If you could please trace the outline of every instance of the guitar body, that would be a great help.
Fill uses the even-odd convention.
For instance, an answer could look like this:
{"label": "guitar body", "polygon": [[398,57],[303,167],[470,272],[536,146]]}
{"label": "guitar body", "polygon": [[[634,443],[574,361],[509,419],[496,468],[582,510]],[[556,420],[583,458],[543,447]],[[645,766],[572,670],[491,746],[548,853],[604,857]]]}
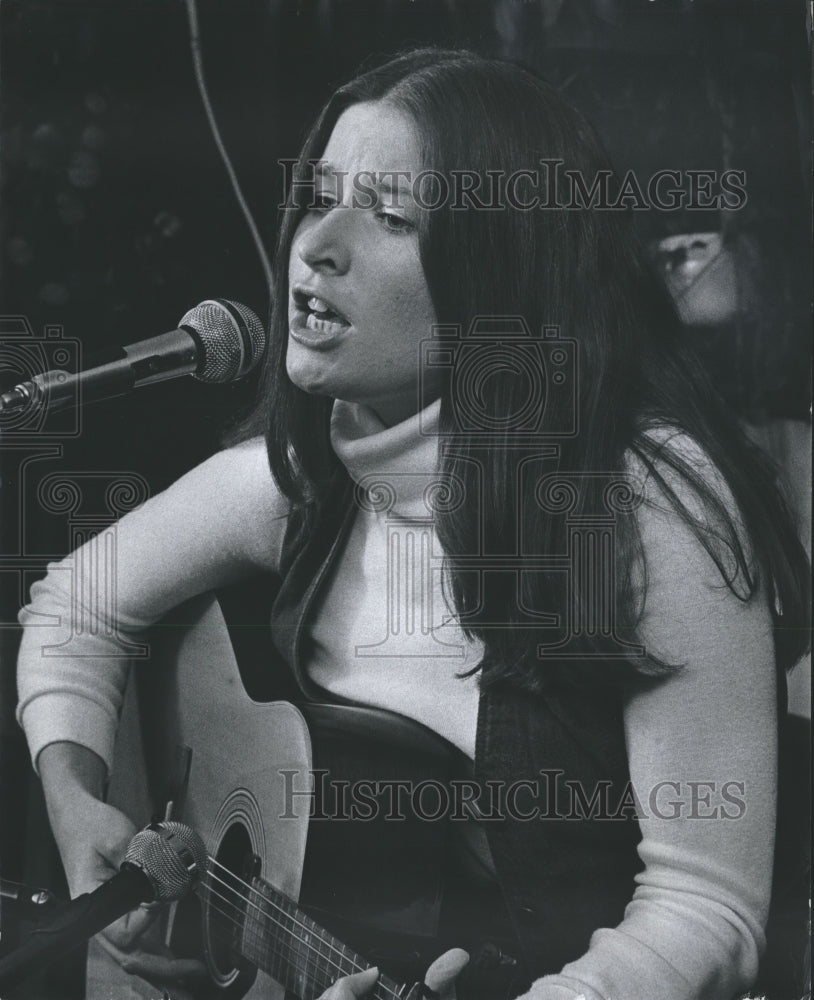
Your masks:
{"label": "guitar body", "polygon": [[[292,898],[319,925],[402,982],[420,977],[431,960],[456,941],[440,942],[450,824],[412,815],[395,793],[397,782],[408,789],[458,776],[467,759],[430,730],[400,716],[361,707],[293,704],[286,701],[256,702],[247,696],[219,604],[210,594],[188,604],[160,627],[151,662],[133,668],[122,715],[109,798],[140,827],[172,801],[171,818],[187,823],[201,835],[220,875],[193,903],[181,902],[170,919],[166,938],[176,952],[204,956],[216,994],[251,1000],[282,1000],[284,989],[256,966],[264,939],[251,940],[254,930],[236,893],[259,879]],[[125,974],[94,941],[89,952],[87,1000],[155,1000],[157,988]],[[359,804],[348,792],[362,782],[376,787],[378,797]],[[307,998],[309,989],[294,980],[294,992]],[[234,958],[236,949],[255,959],[249,962]]]}
{"label": "guitar body", "polygon": [[[172,619],[162,626],[162,638],[150,664],[137,665],[131,673],[117,741],[115,764],[108,798],[141,827],[163,805],[168,792],[177,796],[171,816],[191,826],[203,838],[210,855],[217,857],[227,836],[239,837],[246,849],[263,860],[262,876],[296,899],[299,892],[306,847],[309,803],[304,799],[293,803],[296,818],[277,821],[285,812],[284,785],[273,779],[278,768],[309,775],[312,767],[310,736],[304,718],[289,702],[256,703],[246,696],[218,602],[210,595],[185,606],[184,615],[194,618],[194,627],[174,626]],[[122,974],[97,946],[88,973],[88,1000],[101,1000],[120,995],[98,980]],[[284,990],[261,972],[245,994],[248,1000],[282,998]],[[122,982],[146,1000],[156,997],[155,987],[126,974]],[[228,975],[219,984],[225,989],[238,977]],[[97,997],[91,991],[91,985],[102,987]]]}

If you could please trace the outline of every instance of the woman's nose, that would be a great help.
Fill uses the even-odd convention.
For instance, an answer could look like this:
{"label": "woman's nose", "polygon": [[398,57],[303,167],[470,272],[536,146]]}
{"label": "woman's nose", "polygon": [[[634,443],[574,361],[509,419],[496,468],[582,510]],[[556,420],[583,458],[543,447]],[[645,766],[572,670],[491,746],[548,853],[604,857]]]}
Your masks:
{"label": "woman's nose", "polygon": [[342,206],[337,206],[324,214],[304,223],[295,239],[297,255],[313,270],[321,273],[342,274],[348,271],[351,257],[350,232],[352,224],[352,211]]}

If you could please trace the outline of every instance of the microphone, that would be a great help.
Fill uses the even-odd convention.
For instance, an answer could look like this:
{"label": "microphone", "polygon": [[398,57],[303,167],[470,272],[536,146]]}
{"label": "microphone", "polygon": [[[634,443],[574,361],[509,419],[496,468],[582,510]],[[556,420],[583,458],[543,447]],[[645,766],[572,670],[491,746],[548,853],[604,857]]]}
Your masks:
{"label": "microphone", "polygon": [[241,304],[222,299],[206,300],[187,312],[181,319],[177,329],[109,352],[107,358],[90,369],[75,374],[59,369],[46,371],[0,395],[0,412],[45,404],[50,409],[57,409],[75,402],[91,402],[118,396],[138,387],[189,374],[202,382],[227,383],[246,374],[257,364],[265,350],[266,336],[262,323],[251,309]]}
{"label": "microphone", "polygon": [[61,908],[52,920],[34,930],[23,945],[0,961],[0,996],[40,967],[44,960],[52,960],[70,951],[143,902],[169,902],[179,899],[193,887],[207,870],[207,853],[201,838],[186,825],[171,820],[153,824],[137,834],[130,843],[119,872],[91,893],[83,894]]}

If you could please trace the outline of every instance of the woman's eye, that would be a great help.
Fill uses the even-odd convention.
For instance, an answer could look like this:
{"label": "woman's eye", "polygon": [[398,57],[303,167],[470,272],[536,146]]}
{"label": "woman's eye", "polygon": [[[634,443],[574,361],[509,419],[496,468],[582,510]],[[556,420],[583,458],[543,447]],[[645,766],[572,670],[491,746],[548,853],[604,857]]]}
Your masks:
{"label": "woman's eye", "polygon": [[385,228],[392,232],[408,232],[414,229],[413,223],[401,216],[387,212],[380,212],[379,217]]}
{"label": "woman's eye", "polygon": [[336,199],[332,196],[328,194],[316,193],[313,198],[309,208],[320,211],[328,210],[336,205]]}

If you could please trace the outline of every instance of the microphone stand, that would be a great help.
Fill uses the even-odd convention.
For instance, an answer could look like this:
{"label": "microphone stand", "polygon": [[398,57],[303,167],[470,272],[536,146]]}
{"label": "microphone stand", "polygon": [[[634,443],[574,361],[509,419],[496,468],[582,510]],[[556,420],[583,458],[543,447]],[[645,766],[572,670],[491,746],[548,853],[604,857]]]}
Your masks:
{"label": "microphone stand", "polygon": [[142,902],[153,899],[155,894],[152,884],[144,872],[135,866],[124,865],[114,880],[102,885],[91,894],[84,894],[62,906],[51,920],[34,930],[24,944],[0,961],[0,996],[42,967],[43,962],[56,959],[76,948],[124,914],[134,909]]}

